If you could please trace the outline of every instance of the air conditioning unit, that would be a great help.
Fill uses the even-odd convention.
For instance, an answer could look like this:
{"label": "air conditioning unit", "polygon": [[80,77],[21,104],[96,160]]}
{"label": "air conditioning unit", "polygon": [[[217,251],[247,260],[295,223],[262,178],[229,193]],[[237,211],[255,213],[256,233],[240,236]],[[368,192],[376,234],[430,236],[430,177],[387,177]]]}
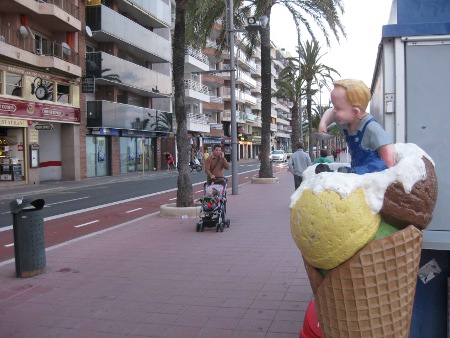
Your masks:
{"label": "air conditioning unit", "polygon": [[36,54],[38,55],[42,55],[42,49],[41,48],[37,48],[36,50]]}

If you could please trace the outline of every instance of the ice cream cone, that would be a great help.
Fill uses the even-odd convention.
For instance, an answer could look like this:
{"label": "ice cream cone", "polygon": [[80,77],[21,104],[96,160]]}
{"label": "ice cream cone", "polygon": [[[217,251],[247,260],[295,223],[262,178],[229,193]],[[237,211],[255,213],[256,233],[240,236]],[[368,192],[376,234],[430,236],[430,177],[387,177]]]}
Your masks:
{"label": "ice cream cone", "polygon": [[319,321],[324,337],[342,338],[361,337],[373,338],[378,337],[409,337],[411,319],[421,252],[422,238],[422,232],[413,226],[409,226],[404,229],[396,232],[387,237],[371,242],[352,257],[337,267],[329,271],[324,278],[316,269],[305,261],[306,268],[314,294]]}

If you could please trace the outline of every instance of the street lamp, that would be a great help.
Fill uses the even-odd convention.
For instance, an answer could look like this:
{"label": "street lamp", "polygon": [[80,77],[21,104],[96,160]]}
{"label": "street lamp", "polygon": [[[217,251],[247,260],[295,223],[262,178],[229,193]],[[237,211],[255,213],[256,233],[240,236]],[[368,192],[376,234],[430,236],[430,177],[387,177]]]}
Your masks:
{"label": "street lamp", "polygon": [[244,32],[248,30],[258,30],[265,27],[268,22],[268,17],[264,16],[258,20],[254,17],[250,17],[247,19],[248,25],[246,30],[236,30],[234,26],[234,13],[233,0],[228,0],[229,14],[229,31],[230,65],[230,69],[232,76],[230,76],[230,83],[231,115],[231,143],[232,147],[231,150],[232,172],[232,195],[238,195],[238,177],[237,154],[237,143],[238,145],[237,136],[236,109],[236,76],[234,46],[234,32]]}

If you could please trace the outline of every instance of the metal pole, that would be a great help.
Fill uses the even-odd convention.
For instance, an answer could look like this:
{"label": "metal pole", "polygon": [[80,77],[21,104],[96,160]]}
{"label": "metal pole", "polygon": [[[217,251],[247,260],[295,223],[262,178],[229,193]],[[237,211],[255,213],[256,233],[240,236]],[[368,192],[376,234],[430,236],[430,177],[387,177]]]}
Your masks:
{"label": "metal pole", "polygon": [[238,175],[237,152],[237,135],[236,112],[236,79],[235,81],[236,73],[235,65],[234,44],[234,15],[233,0],[229,0],[229,26],[230,58],[230,79],[231,113],[231,143],[232,147],[231,151],[232,171],[232,194],[237,196],[238,192]]}

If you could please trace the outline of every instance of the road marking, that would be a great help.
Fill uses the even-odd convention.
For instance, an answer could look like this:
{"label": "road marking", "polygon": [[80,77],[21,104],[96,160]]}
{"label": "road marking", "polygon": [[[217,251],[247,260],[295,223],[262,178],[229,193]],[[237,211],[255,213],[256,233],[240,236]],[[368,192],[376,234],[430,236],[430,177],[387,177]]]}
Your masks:
{"label": "road marking", "polygon": [[175,200],[178,198],[176,197],[174,198],[169,199],[170,201]]}
{"label": "road marking", "polygon": [[133,209],[125,212],[126,213],[130,213],[140,210],[144,209],[142,208],[135,208],[137,209]]}
{"label": "road marking", "polygon": [[14,243],[9,244],[5,245],[5,247],[10,247],[14,246]]}
{"label": "road marking", "polygon": [[93,221],[82,224],[74,226],[76,228],[82,227],[88,225],[99,222],[99,220],[94,220],[96,221]]}
{"label": "road marking", "polygon": [[199,191],[194,192],[196,193],[203,193],[205,191],[203,190],[199,190]]}
{"label": "road marking", "polygon": [[62,201],[49,204],[45,205],[45,207],[51,206],[54,205],[66,203],[74,201],[76,201],[89,198],[91,197],[89,196],[85,197],[84,197],[68,200]]}
{"label": "road marking", "polygon": [[[133,201],[146,198],[155,196],[170,192],[178,191],[178,188],[173,188],[171,189],[165,190],[154,193],[139,196],[127,199],[100,205],[66,213],[52,216],[44,218],[44,222],[56,219],[58,219],[70,216],[87,212],[100,209]],[[9,226],[1,227],[0,232],[12,230],[12,225]],[[247,170],[249,171],[240,172],[239,175],[243,175],[257,170],[259,169]],[[199,182],[191,185],[194,186],[203,185],[205,182]],[[231,178],[232,174],[224,176],[227,178]],[[257,177],[257,174],[253,175]]]}
{"label": "road marking", "polygon": [[246,179],[249,177],[247,176],[245,177],[243,178]]}

